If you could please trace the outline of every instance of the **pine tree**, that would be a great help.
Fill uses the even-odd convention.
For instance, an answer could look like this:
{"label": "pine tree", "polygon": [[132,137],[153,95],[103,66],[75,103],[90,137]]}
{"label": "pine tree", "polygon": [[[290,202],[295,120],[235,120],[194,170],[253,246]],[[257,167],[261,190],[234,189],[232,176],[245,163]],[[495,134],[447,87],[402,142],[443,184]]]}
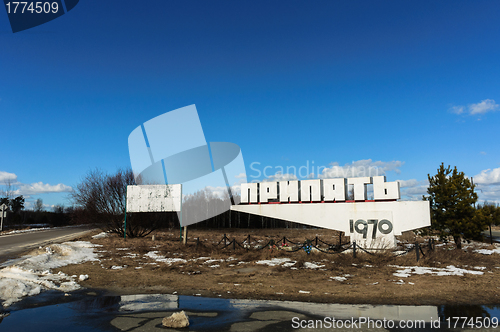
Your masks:
{"label": "pine tree", "polygon": [[433,176],[428,175],[429,185],[427,191],[429,195],[422,198],[430,201],[431,213],[431,230],[437,231],[442,240],[452,236],[456,245],[457,249],[461,249],[461,240],[482,239],[481,232],[487,227],[481,219],[476,217],[474,205],[477,200],[477,195],[474,191],[474,184],[465,176],[463,172],[458,172],[457,168],[449,166],[445,168],[443,162],[439,167],[437,174]]}

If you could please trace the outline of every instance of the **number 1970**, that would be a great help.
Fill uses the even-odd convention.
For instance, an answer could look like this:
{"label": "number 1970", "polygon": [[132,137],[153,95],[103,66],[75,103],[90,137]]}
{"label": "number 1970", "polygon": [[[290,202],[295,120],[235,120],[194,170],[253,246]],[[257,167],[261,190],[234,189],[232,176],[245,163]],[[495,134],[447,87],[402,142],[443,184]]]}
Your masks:
{"label": "number 1970", "polygon": [[[368,229],[368,225],[372,223],[373,227],[371,236],[372,240],[376,238],[377,230],[383,234],[388,234],[392,232],[393,228],[392,223],[388,220],[384,219],[379,221],[376,219],[370,219],[367,221],[359,219],[355,223],[351,218],[350,223],[350,233],[354,233],[355,230],[358,234],[362,234],[364,239],[368,238],[367,237]],[[361,229],[360,226],[364,226]]]}
{"label": "number 1970", "polygon": [[23,14],[29,12],[32,14],[37,12],[38,14],[43,13],[47,14],[51,12],[53,13],[57,13],[59,9],[59,6],[57,2],[51,2],[53,3],[47,2],[7,2],[6,5],[8,14],[13,13],[21,13]]}

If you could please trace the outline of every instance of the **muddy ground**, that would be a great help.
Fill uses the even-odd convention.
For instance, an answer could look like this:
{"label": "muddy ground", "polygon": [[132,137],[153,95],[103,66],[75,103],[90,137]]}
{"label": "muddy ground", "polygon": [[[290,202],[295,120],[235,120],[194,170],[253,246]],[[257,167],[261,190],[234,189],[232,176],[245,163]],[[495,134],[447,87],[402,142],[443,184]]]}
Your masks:
{"label": "muddy ground", "polygon": [[[500,254],[485,255],[473,251],[479,248],[478,244],[468,245],[466,250],[456,250],[451,246],[438,244],[432,252],[424,246],[425,255],[417,263],[414,251],[396,258],[393,253],[382,252],[372,255],[358,252],[356,259],[351,253],[334,253],[312,252],[308,254],[302,249],[296,252],[279,249],[279,243],[285,235],[289,240],[288,246],[293,248],[293,242],[302,243],[307,239],[319,240],[319,247],[326,250],[329,246],[321,243],[336,244],[339,240],[338,233],[328,230],[270,229],[250,230],[195,230],[190,231],[187,245],[183,245],[179,240],[178,229],[154,232],[154,242],[151,235],[146,238],[124,239],[114,235],[104,238],[94,239],[89,235],[81,239],[99,245],[96,249],[100,255],[100,261],[68,266],[56,270],[72,275],[87,274],[90,278],[80,283],[84,287],[103,289],[115,294],[162,293],[214,297],[253,299],[289,300],[330,303],[341,303],[437,305],[444,304],[500,304]],[[414,274],[408,277],[395,276],[399,266],[414,266],[444,268],[451,265],[470,271],[483,273],[482,275],[466,273],[462,276]],[[224,249],[215,245],[222,240],[224,232],[231,241],[234,237],[241,245],[249,234],[251,238],[250,249],[230,246]],[[284,259],[289,258],[288,264],[266,265],[257,262],[276,258]],[[414,235],[408,234],[400,240],[412,244],[416,239]],[[268,246],[261,250],[255,248],[268,243],[272,238],[277,244],[275,248]],[[418,238],[421,243],[426,239]]]}

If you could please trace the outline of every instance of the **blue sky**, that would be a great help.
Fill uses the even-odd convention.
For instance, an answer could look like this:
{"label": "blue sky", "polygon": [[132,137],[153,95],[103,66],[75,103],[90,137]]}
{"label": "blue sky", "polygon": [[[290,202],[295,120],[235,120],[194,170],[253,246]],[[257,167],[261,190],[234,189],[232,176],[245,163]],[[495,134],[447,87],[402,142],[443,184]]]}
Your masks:
{"label": "blue sky", "polygon": [[0,181],[12,180],[19,194],[26,195],[28,204],[40,197],[48,207],[55,204],[71,205],[67,193],[89,170],[97,167],[108,172],[130,165],[127,142],[128,135],[140,124],[165,112],[196,103],[207,142],[233,142],[241,147],[250,180],[267,165],[270,178],[283,178],[287,174],[273,174],[281,167],[316,165],[333,169],[375,166],[389,181],[402,180],[402,193],[406,199],[419,199],[425,192],[427,173],[434,174],[441,162],[457,167],[480,184],[479,198],[500,202],[500,148],[498,142],[500,123],[500,3],[496,1],[260,1],[81,1],[73,10],[53,21],[15,34],[11,31],[6,12],[0,10],[0,104],[2,153],[0,159]]}

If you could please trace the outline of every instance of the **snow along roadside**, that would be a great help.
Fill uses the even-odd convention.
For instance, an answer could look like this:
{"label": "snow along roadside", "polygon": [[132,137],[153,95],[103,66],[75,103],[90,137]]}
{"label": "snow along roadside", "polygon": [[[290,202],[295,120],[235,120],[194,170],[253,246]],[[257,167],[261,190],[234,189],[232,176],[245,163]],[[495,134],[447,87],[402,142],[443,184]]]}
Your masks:
{"label": "snow along roadside", "polygon": [[[79,289],[80,285],[76,282],[77,276],[69,276],[61,272],[57,274],[53,274],[51,269],[57,268],[68,265],[81,263],[89,261],[99,261],[97,253],[94,253],[94,247],[99,246],[83,240],[58,244],[52,244],[43,249],[41,248],[14,265],[4,268],[0,270],[0,298],[4,307],[8,307],[13,303],[21,300],[22,297],[27,296],[37,295],[43,290],[52,289],[67,292]],[[80,281],[86,277],[80,276]]]}

